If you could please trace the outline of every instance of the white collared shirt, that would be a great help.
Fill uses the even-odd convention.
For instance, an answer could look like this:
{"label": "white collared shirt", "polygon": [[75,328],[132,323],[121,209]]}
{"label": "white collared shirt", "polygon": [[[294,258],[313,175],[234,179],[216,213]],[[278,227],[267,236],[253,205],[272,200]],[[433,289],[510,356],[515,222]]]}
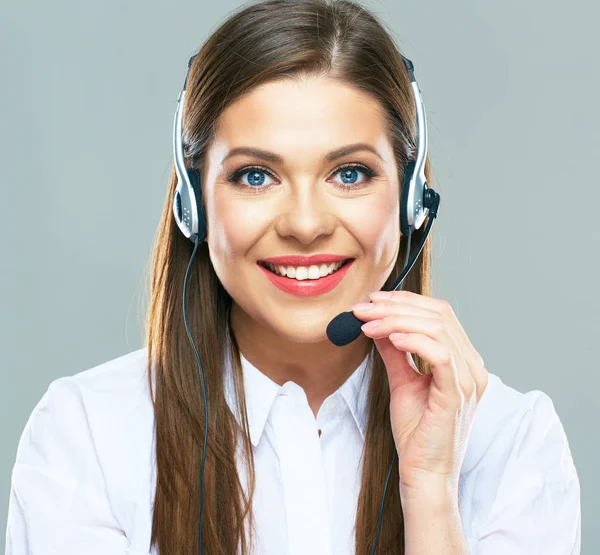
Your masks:
{"label": "white collared shirt", "polygon": [[[149,549],[155,481],[153,412],[146,377],[146,348],[142,348],[83,372],[54,380],[33,410],[20,438],[12,475],[8,517],[6,555],[157,555]],[[323,403],[315,420],[302,388],[290,380],[280,387],[242,357],[244,383],[256,471],[254,510],[259,543],[255,555],[352,555],[354,551],[354,520],[360,484],[360,458],[366,422],[366,388],[362,382],[369,370],[366,358],[346,382]],[[517,392],[490,371],[488,386],[478,406],[459,480],[459,506],[463,529],[471,555],[579,555],[581,539],[580,485],[565,433],[550,398],[543,391]],[[233,394],[228,387],[227,401],[233,409]]]}

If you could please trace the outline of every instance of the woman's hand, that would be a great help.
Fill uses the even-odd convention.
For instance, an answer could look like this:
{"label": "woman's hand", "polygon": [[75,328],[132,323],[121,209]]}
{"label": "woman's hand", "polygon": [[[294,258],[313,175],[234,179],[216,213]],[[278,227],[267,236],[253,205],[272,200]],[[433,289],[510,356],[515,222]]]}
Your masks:
{"label": "woman's hand", "polygon": [[[401,489],[413,492],[430,492],[452,487],[454,492],[458,492],[458,479],[477,405],[488,383],[488,374],[481,357],[473,347],[448,302],[406,291],[378,292],[371,293],[370,309],[364,310],[364,303],[353,307],[354,315],[367,323],[362,326],[363,333],[372,338],[386,366],[390,388],[390,407],[391,425],[398,454]],[[431,365],[432,374],[421,375],[416,368],[411,353],[415,353]]]}

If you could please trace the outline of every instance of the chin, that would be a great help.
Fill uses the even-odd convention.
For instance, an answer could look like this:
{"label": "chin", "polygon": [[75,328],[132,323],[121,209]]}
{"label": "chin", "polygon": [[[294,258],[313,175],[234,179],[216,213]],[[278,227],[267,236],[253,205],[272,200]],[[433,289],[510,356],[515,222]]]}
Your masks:
{"label": "chin", "polygon": [[337,314],[328,315],[330,314],[310,317],[306,315],[276,322],[272,322],[273,329],[286,341],[301,343],[315,343],[322,342],[327,339],[326,330],[328,324]]}

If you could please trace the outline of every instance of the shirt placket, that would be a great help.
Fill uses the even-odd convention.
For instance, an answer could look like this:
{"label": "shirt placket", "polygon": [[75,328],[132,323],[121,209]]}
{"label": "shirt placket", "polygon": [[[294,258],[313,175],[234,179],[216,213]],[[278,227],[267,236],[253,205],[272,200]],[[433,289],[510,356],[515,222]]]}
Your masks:
{"label": "shirt placket", "polygon": [[273,402],[271,418],[278,453],[286,514],[289,555],[332,555],[327,489],[320,445],[314,416],[307,402],[303,389],[289,381]]}

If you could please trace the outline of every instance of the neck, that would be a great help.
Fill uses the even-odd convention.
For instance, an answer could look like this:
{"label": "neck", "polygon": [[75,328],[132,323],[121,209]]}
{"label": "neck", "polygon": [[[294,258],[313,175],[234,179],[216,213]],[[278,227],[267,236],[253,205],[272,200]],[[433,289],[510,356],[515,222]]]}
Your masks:
{"label": "neck", "polygon": [[372,340],[362,334],[355,341],[343,347],[334,346],[327,338],[323,340],[307,342],[294,341],[277,333],[276,330],[259,325],[253,321],[249,321],[234,302],[231,311],[231,327],[241,352],[248,361],[277,384],[282,385],[288,381],[292,381],[302,387],[306,394],[309,405],[315,416],[324,400],[341,386],[361,363],[372,347]]}

